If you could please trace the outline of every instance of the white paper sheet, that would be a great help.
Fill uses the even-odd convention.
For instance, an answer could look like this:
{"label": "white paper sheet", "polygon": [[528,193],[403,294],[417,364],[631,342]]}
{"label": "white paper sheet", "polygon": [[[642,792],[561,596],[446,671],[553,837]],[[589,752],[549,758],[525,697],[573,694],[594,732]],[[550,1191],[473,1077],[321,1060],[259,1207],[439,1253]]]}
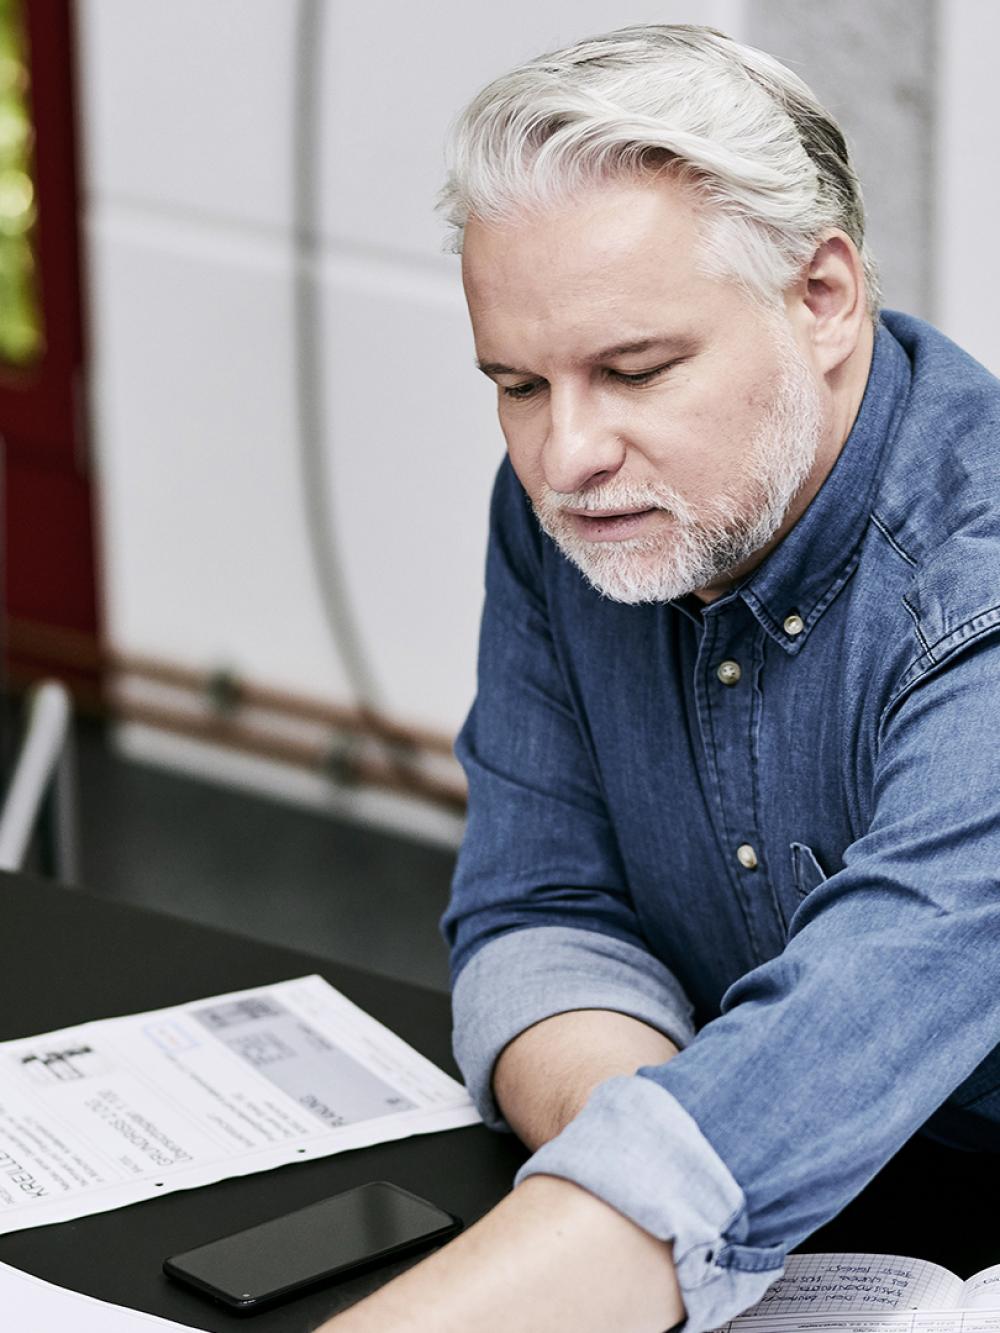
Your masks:
{"label": "white paper sheet", "polygon": [[472,1124],[480,1120],[464,1088],[318,977],[312,976],[142,1014],[97,1021],[42,1036],[0,1043],[0,1234],[97,1213],[170,1192],[393,1139]]}
{"label": "white paper sheet", "polygon": [[155,1333],[170,1330],[193,1330],[194,1326],[186,1325],[104,1302],[54,1285],[0,1262],[0,1305],[4,1328],[21,1333],[54,1333],[57,1329],[70,1333]]}

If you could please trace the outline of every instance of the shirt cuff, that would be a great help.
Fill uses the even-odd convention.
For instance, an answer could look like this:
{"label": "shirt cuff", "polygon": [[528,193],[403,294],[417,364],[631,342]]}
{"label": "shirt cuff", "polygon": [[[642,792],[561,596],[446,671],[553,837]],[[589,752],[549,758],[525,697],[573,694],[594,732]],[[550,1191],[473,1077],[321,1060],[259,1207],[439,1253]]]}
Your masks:
{"label": "shirt cuff", "polygon": [[692,1007],[678,982],[661,962],[635,945],[591,930],[558,926],[539,926],[511,931],[483,945],[461,972],[453,988],[454,1052],[469,1092],[485,1123],[495,1129],[508,1129],[491,1092],[495,1062],[509,1042],[532,1025],[560,1013],[586,1009],[610,1010],[637,1018],[666,1035],[680,1049],[693,1039]]}
{"label": "shirt cuff", "polygon": [[674,1261],[686,1309],[685,1333],[699,1333],[719,1326],[757,1302],[782,1273],[786,1254],[781,1247],[753,1248],[740,1244],[748,1230],[745,1194],[681,1103],[653,1081],[640,1075],[613,1077],[597,1087],[579,1115],[556,1137],[539,1149],[519,1171],[514,1185],[537,1173],[565,1178],[587,1189],[659,1239],[673,1242]]}

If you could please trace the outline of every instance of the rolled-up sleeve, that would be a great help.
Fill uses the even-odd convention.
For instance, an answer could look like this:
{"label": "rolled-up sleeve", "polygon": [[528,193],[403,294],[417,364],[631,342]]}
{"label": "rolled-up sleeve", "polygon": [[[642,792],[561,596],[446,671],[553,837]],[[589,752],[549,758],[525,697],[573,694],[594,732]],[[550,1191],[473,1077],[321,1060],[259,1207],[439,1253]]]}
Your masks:
{"label": "rolled-up sleeve", "polygon": [[538,1173],[572,1180],[615,1207],[649,1233],[673,1244],[673,1258],[685,1305],[687,1330],[712,1329],[758,1301],[783,1271],[785,1249],[781,1246],[752,1249],[743,1244],[750,1227],[746,1199],[739,1184],[683,1106],[652,1079],[618,1076],[598,1086],[582,1111],[561,1134],[538,1150],[517,1175],[516,1184]]}
{"label": "rolled-up sleeve", "polygon": [[507,1128],[492,1093],[492,1071],[501,1052],[517,1035],[546,1018],[572,1010],[599,1009],[625,1013],[662,1032],[681,1048],[694,1037],[689,1002],[672,974],[649,953],[625,942],[592,931],[554,926],[523,929],[503,935],[480,949],[458,978],[453,994],[455,1054],[470,1093],[486,1123],[496,1129]]}

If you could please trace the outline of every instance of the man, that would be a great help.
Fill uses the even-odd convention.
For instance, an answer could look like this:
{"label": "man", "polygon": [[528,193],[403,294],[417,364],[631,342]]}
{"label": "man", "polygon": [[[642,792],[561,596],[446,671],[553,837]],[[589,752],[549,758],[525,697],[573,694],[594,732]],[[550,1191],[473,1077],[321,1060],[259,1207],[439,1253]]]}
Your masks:
{"label": "man", "polygon": [[1000,763],[994,733],[1000,654],[1000,385],[938,333],[908,316],[879,315],[874,270],[865,252],[860,194],[841,134],[803,84],[775,61],[703,28],[628,29],[533,62],[485,89],[459,123],[446,204],[458,230],[479,366],[495,383],[509,455],[494,492],[478,697],[458,746],[470,780],[470,819],[445,928],[454,953],[457,1057],[488,1123],[511,1126],[535,1152],[508,1198],[461,1239],[334,1322],[337,1330],[646,1330],[710,1328],[755,1302],[781,1272],[786,1253],[832,1216],[920,1129],[958,1147],[1000,1147]]}

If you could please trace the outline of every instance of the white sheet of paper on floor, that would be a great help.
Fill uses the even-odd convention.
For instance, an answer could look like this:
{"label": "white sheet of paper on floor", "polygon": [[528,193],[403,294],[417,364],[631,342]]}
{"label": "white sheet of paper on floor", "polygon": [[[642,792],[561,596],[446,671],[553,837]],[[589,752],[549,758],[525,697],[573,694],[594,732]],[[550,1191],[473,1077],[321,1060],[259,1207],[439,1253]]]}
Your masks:
{"label": "white sheet of paper on floor", "polygon": [[0,1308],[3,1312],[4,1327],[22,1333],[52,1333],[56,1330],[65,1330],[69,1333],[154,1333],[175,1330],[192,1331],[194,1327],[108,1303],[54,1285],[0,1262]]}

